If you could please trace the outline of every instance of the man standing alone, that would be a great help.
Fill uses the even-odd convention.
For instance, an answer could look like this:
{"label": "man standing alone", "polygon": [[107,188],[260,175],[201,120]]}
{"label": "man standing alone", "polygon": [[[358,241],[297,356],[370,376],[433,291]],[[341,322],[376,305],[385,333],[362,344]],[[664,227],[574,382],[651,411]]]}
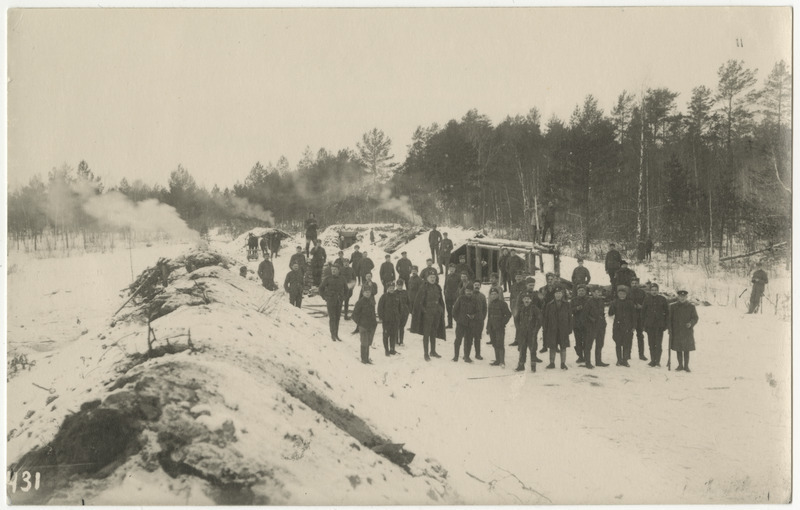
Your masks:
{"label": "man standing alone", "polygon": [[429,245],[431,252],[431,259],[435,262],[439,248],[442,238],[441,234],[437,229],[437,225],[433,225],[433,228],[429,234]]}
{"label": "man standing alone", "polygon": [[751,281],[753,285],[750,298],[749,308],[747,313],[750,314],[754,313],[759,309],[762,297],[764,293],[765,286],[768,282],[768,278],[767,274],[763,269],[763,265],[759,262],[757,265],[757,269],[753,274]]}
{"label": "man standing alone", "polygon": [[621,255],[617,250],[615,244],[611,243],[605,259],[605,269],[609,277],[612,288],[612,295],[616,295],[616,285],[617,287],[616,272],[620,269],[622,260]]}
{"label": "man standing alone", "polygon": [[318,224],[314,213],[309,213],[309,218],[305,221],[305,225],[306,233],[305,231],[306,243],[305,251],[307,258],[309,255],[309,247],[311,243],[317,241],[317,232]]}

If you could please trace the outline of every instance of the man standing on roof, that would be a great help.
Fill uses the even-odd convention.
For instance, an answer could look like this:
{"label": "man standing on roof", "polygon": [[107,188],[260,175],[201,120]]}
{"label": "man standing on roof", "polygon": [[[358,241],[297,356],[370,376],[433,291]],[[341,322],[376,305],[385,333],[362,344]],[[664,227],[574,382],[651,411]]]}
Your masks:
{"label": "man standing on roof", "polygon": [[549,229],[550,235],[550,242],[553,243],[554,241],[554,230],[555,218],[556,214],[555,207],[552,201],[549,201],[544,213],[543,217],[544,221],[544,226],[542,232],[542,241],[544,244],[547,233]]}
{"label": "man standing on roof", "polygon": [[620,269],[622,258],[614,243],[611,243],[605,259],[605,269],[609,277],[612,288],[612,295],[616,297],[616,288],[617,284],[616,277],[616,272]]}
{"label": "man standing on roof", "polygon": [[447,267],[449,263],[453,248],[453,242],[448,237],[448,232],[442,233],[443,237],[440,244],[438,256],[438,265],[440,274],[443,274],[443,268]]}
{"label": "man standing on roof", "polygon": [[314,213],[309,213],[309,217],[305,222],[305,229],[306,245],[305,249],[307,258],[309,255],[309,247],[311,243],[317,241],[317,234],[318,224]]}
{"label": "man standing on roof", "polygon": [[437,229],[436,225],[433,225],[433,228],[429,234],[429,245],[431,252],[431,259],[436,260],[436,255],[439,249],[442,238],[441,234]]}

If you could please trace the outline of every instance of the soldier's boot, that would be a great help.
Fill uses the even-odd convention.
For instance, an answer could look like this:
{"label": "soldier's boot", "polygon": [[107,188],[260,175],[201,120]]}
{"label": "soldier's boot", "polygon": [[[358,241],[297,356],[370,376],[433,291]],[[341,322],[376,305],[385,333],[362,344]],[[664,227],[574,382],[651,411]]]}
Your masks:
{"label": "soldier's boot", "polygon": [[676,371],[682,371],[684,370],[683,361],[683,352],[681,351],[677,351],[676,354],[677,359],[678,363],[678,368],[677,366]]}
{"label": "soldier's boot", "polygon": [[568,368],[566,364],[566,347],[563,347],[560,351],[561,369],[563,370],[567,370]]}
{"label": "soldier's boot", "polygon": [[525,369],[523,364],[518,364],[518,365],[515,370],[515,371],[519,372],[520,371],[524,371],[524,369]]}
{"label": "soldier's boot", "polygon": [[550,352],[550,363],[545,367],[548,369],[554,369],[555,367],[555,349],[551,349]]}
{"label": "soldier's boot", "polygon": [[691,351],[684,351],[684,371],[689,372],[690,372],[689,365],[689,352]]}

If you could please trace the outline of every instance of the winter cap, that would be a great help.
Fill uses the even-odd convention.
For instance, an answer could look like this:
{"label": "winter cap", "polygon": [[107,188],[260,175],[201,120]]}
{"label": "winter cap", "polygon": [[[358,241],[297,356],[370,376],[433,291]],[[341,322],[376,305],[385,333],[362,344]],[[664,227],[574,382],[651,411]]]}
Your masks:
{"label": "winter cap", "polygon": [[564,288],[560,286],[555,286],[554,291],[552,292],[557,293],[559,292],[564,293]]}
{"label": "winter cap", "polygon": [[585,259],[581,256],[579,256],[578,258],[577,256],[577,261],[579,262],[583,262],[584,260]]}
{"label": "winter cap", "polygon": [[402,250],[401,255],[406,255],[407,253],[407,251],[403,251]]}
{"label": "winter cap", "polygon": [[525,282],[528,283],[535,283],[535,279],[533,276],[529,276],[525,278]]}
{"label": "winter cap", "polygon": [[412,271],[418,271],[418,269],[419,269],[417,265],[412,265],[412,268],[411,266]]}
{"label": "winter cap", "polygon": [[389,254],[385,255],[386,260],[387,259],[389,259],[392,257],[390,256],[392,255]]}
{"label": "winter cap", "polygon": [[617,292],[624,292],[627,294],[629,290],[627,286],[623,285],[619,285],[618,287],[617,285]]}
{"label": "winter cap", "polygon": [[493,287],[489,289],[489,294],[498,294],[499,296],[499,292],[498,288],[494,287]]}
{"label": "winter cap", "polygon": [[391,287],[395,287],[395,282],[392,280],[390,280],[384,283],[387,288]]}
{"label": "winter cap", "polygon": [[586,285],[585,284],[581,284],[577,286],[576,290],[581,290],[581,289],[589,291]]}
{"label": "winter cap", "polygon": [[679,295],[684,295],[682,296],[688,295],[688,291],[684,290],[678,290],[677,293]]}
{"label": "winter cap", "polygon": [[622,265],[628,265],[628,262],[624,260],[623,260],[619,263]]}

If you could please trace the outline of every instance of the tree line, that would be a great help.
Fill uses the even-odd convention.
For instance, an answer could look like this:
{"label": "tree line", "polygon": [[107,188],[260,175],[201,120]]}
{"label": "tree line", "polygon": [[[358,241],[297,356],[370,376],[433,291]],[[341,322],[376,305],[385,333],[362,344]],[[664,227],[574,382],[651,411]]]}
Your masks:
{"label": "tree line", "polygon": [[759,242],[791,240],[791,73],[785,62],[777,62],[762,84],[743,61],[731,60],[719,66],[716,86],[697,85],[687,99],[665,87],[621,92],[609,113],[602,110],[591,94],[576,106],[568,121],[553,116],[545,122],[536,108],[523,115],[509,116],[496,125],[475,109],[445,124],[417,127],[402,163],[395,163],[391,140],[378,128],[366,132],[354,148],[312,151],[308,146],[294,169],[284,156],[276,164],[256,162],[243,181],[225,189],[200,187],[182,165],[171,172],[166,187],[125,180],[106,188],[83,160],[75,170],[65,165],[8,194],[8,235],[30,239],[47,232],[60,235],[97,232],[99,225],[81,211],[82,188],[96,194],[116,190],[135,202],[153,198],[173,206],[190,227],[200,231],[219,226],[234,235],[264,222],[264,216],[250,206],[269,211],[271,221],[287,228],[298,227],[308,211],[315,211],[324,223],[386,221],[464,224],[499,231],[510,237],[530,240],[545,204],[553,202],[557,212],[557,240],[587,254],[599,243],[611,240],[630,245],[651,237],[662,250],[715,258],[755,247]]}

